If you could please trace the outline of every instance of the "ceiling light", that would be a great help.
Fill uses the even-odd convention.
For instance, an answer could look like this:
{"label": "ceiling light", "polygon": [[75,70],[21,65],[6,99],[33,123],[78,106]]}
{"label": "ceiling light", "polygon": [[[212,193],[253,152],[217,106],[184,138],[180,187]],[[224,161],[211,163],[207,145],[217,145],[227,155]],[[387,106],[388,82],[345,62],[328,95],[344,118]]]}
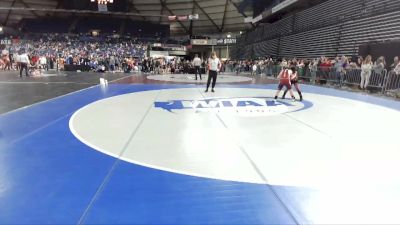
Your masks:
{"label": "ceiling light", "polygon": [[91,2],[97,2],[99,4],[104,4],[113,3],[113,0],[91,0]]}

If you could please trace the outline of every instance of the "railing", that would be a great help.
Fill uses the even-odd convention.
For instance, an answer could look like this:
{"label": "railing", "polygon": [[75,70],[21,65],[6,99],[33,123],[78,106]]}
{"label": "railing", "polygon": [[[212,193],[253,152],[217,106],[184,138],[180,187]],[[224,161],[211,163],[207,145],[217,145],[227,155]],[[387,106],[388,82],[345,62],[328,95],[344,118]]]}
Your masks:
{"label": "railing", "polygon": [[[306,67],[298,67],[297,70],[299,78],[304,82],[312,84],[318,84],[322,85],[327,84],[332,84],[341,87],[361,87],[365,85],[366,89],[387,95],[400,97],[400,74],[397,74],[393,71],[387,71],[386,69],[379,71],[372,68],[371,73],[363,73],[360,68],[342,70],[335,67],[323,67],[318,67],[312,70]],[[277,65],[268,66],[266,65],[258,65],[256,72],[257,75],[263,74],[268,76],[277,77],[282,68],[281,66]],[[244,67],[237,67],[239,73],[244,72]],[[232,67],[232,72],[236,70]],[[251,72],[251,65],[249,72]]]}
{"label": "railing", "polygon": [[400,97],[400,74],[396,74],[394,71],[390,71],[387,73],[386,82],[385,80],[384,94],[388,94],[393,96],[394,93],[395,97]]}
{"label": "railing", "polygon": [[298,68],[299,73],[299,77],[303,80],[307,82],[320,84],[331,83],[342,87],[346,85],[349,86],[353,86],[360,87],[364,86],[368,89],[380,92],[383,94],[398,93],[400,92],[400,75],[395,73],[394,71],[381,70],[381,71],[372,69],[371,73],[364,73],[360,68],[354,69],[338,70],[337,68],[331,67],[320,67],[313,71],[313,70],[302,68]]}
{"label": "railing", "polygon": [[333,67],[323,67],[323,66],[313,70],[308,69],[300,68],[303,72],[299,72],[299,77],[302,79],[311,83],[315,83],[324,84],[329,83],[334,84],[340,86],[348,85],[353,86],[367,86],[368,88],[372,88],[380,90],[382,92],[384,92],[385,88],[387,74],[387,70],[382,70],[380,73],[373,70],[369,73],[364,73],[359,69],[348,69],[344,70]]}

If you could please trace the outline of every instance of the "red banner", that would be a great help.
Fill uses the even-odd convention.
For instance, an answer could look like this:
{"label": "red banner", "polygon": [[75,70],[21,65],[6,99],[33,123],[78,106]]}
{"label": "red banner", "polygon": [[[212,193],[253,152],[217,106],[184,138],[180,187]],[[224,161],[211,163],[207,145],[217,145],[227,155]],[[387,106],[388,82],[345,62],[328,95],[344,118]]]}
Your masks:
{"label": "red banner", "polygon": [[188,16],[178,16],[178,19],[179,21],[183,21],[188,20]]}
{"label": "red banner", "polygon": [[173,21],[175,21],[177,18],[177,16],[168,16],[168,20]]}

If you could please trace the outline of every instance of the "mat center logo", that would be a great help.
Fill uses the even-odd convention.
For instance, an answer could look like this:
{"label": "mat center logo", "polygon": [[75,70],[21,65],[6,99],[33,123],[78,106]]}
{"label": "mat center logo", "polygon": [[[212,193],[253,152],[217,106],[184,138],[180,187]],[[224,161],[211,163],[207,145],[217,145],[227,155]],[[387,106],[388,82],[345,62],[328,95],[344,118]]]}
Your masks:
{"label": "mat center logo", "polygon": [[200,100],[173,100],[162,102],[155,102],[154,104],[155,108],[160,108],[171,113],[179,113],[186,112],[203,113],[208,112],[239,115],[242,116],[266,116],[280,114],[299,110],[305,107],[301,102],[277,101],[271,98],[259,97],[250,97],[248,98],[219,98]]}
{"label": "mat center logo", "polygon": [[[266,184],[255,170],[244,155],[237,138],[244,138],[243,141],[252,152],[260,150],[261,157],[269,149],[274,153],[273,141],[281,145],[281,139],[272,136],[267,141],[265,138],[288,122],[288,126],[302,126],[302,124],[294,124],[283,115],[290,113],[302,112],[300,116],[308,119],[306,110],[313,106],[312,102],[308,101],[312,96],[307,94],[307,99],[301,102],[288,100],[273,100],[275,90],[256,88],[218,88],[217,96],[213,93],[207,93],[204,98],[197,88],[180,88],[162,89],[165,85],[155,86],[123,86],[122,92],[127,93],[95,101],[81,108],[72,115],[69,124],[70,130],[81,142],[98,151],[123,161],[160,170],[194,176],[225,180]],[[139,89],[135,92],[129,93],[130,88]],[[264,147],[268,141],[269,148]]]}

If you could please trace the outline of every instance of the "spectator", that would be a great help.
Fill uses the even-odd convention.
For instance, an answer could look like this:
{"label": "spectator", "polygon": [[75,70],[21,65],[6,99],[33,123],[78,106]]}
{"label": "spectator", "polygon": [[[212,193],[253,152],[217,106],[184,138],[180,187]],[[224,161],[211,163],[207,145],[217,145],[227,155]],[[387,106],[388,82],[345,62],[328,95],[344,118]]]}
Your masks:
{"label": "spectator", "polygon": [[361,56],[358,57],[357,66],[359,68],[361,68],[362,63],[364,62],[364,58]]}
{"label": "spectator", "polygon": [[319,69],[320,75],[317,77],[321,80],[319,80],[320,84],[326,84],[327,82],[327,80],[331,71],[331,67],[332,67],[331,61],[327,58],[325,57],[321,57],[321,64],[319,65],[320,71]]}
{"label": "spectator", "polygon": [[39,58],[40,68],[41,69],[45,69],[46,71],[48,70],[47,65],[47,58],[44,56],[43,56]]}
{"label": "spectator", "polygon": [[272,76],[273,74],[273,67],[274,63],[272,58],[269,58],[267,61],[267,76]]}
{"label": "spectator", "polygon": [[376,75],[382,76],[383,74],[383,72],[385,68],[385,60],[383,56],[382,56],[378,58],[374,65],[374,71]]}
{"label": "spectator", "polygon": [[364,61],[361,66],[361,79],[360,88],[365,90],[369,84],[369,82],[372,70],[372,58],[369,54]]}
{"label": "spectator", "polygon": [[400,63],[398,63],[396,67],[393,69],[395,70],[393,70],[396,75],[400,75]]}
{"label": "spectator", "polygon": [[336,74],[336,77],[338,81],[339,86],[342,86],[343,79],[345,72],[346,64],[347,60],[345,56],[340,57],[342,58],[337,57],[335,61],[334,66]]}
{"label": "spectator", "polygon": [[116,60],[114,55],[111,55],[109,59],[109,67],[111,72],[114,72],[115,70],[115,68]]}
{"label": "spectator", "polygon": [[282,68],[283,69],[287,68],[288,64],[288,63],[285,58],[283,58],[281,64],[280,65]]}
{"label": "spectator", "polygon": [[252,65],[252,70],[251,75],[253,75],[251,76],[256,75],[257,67],[257,62],[253,62],[255,63]]}
{"label": "spectator", "polygon": [[310,63],[309,70],[310,68],[311,77],[310,82],[314,84],[316,79],[316,75],[318,70],[318,59],[314,59],[312,63]]}
{"label": "spectator", "polygon": [[395,58],[394,56],[394,60],[393,64],[391,64],[389,68],[390,70],[391,71],[395,69],[399,63],[399,58],[397,55]]}

